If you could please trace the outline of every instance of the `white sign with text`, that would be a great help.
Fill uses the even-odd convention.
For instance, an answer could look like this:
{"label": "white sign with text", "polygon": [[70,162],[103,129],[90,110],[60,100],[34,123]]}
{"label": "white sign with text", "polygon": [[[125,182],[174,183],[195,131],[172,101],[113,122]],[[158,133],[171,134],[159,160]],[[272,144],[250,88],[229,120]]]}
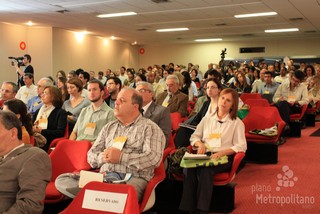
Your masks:
{"label": "white sign with text", "polygon": [[84,199],[82,204],[82,208],[90,209],[95,210],[106,211],[118,213],[123,213],[126,203],[127,198],[127,194],[125,193],[118,193],[101,191],[91,190],[87,189],[84,194]]}

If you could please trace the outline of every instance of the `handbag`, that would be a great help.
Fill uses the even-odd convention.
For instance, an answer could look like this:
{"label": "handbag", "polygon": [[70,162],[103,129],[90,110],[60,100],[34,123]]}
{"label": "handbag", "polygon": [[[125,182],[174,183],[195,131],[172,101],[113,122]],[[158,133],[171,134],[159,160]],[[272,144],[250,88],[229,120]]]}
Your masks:
{"label": "handbag", "polygon": [[33,134],[35,143],[35,147],[36,146],[41,148],[45,146],[47,142],[47,140],[42,134],[38,132],[34,132]]}

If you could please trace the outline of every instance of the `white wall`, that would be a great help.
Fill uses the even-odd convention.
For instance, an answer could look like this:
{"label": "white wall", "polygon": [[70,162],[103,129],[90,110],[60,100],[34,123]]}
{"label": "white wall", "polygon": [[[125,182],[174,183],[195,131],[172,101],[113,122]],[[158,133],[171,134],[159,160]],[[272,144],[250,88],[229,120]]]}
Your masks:
{"label": "white wall", "polygon": [[[144,67],[155,64],[167,64],[170,62],[186,65],[190,62],[194,64],[199,64],[202,71],[206,71],[208,63],[216,63],[218,64],[221,58],[220,54],[223,49],[227,48],[225,59],[244,59],[262,57],[266,58],[268,57],[301,56],[320,56],[319,49],[320,51],[320,38],[310,38],[306,39],[302,38],[303,39],[287,39],[279,40],[236,42],[225,42],[205,43],[173,45],[159,46],[155,45],[149,46],[144,46],[145,50],[145,54],[140,57],[139,64]],[[265,53],[241,54],[239,52],[239,47],[265,47]]]}
{"label": "white wall", "polygon": [[[1,69],[0,82],[7,80],[16,82],[17,76],[13,68],[10,63],[8,56],[21,56],[28,52],[32,57],[32,64],[34,67],[36,75],[36,81],[41,77],[50,75],[55,76],[56,72],[61,69],[67,72],[73,69],[82,68],[86,70],[103,71],[109,68],[116,71],[123,65],[126,67],[132,67],[136,69],[155,64],[166,64],[170,62],[187,65],[188,62],[199,64],[202,71],[206,71],[208,63],[218,63],[220,60],[221,49],[227,48],[226,59],[238,59],[258,57],[311,56],[315,56],[319,57],[320,43],[320,38],[271,40],[266,41],[226,42],[188,44],[166,45],[159,46],[155,45],[144,46],[145,54],[139,54],[139,46],[135,46],[119,41],[114,41],[110,40],[109,44],[105,45],[102,39],[94,36],[87,35],[82,42],[77,42],[74,33],[59,28],[39,27],[30,27],[0,23],[0,63]],[[265,47],[266,53],[250,54],[239,54],[239,47],[258,47],[260,46]],[[26,50],[21,50],[19,45],[22,40],[27,44]]]}
{"label": "white wall", "polygon": [[[32,58],[32,64],[35,70],[35,77],[36,79],[51,72],[52,62],[52,44],[51,28],[47,28],[43,27],[39,28],[31,28],[23,26],[7,24],[0,24],[0,63],[1,69],[0,82],[5,81],[3,80],[17,82],[17,75],[13,66],[11,66],[11,61],[7,58],[10,56],[16,57],[20,57],[26,54],[30,54]],[[25,50],[20,49],[20,42],[25,42],[26,46]]]}
{"label": "white wall", "polygon": [[94,70],[97,76],[97,71],[104,71],[108,68],[114,70],[118,70],[122,66],[138,68],[138,47],[122,42],[109,40],[108,44],[104,44],[104,39],[89,35],[85,36],[82,42],[77,41],[74,33],[72,32],[56,28],[54,28],[53,31],[53,69],[54,75],[59,70],[65,70],[66,72],[80,68],[88,71],[90,70]]}

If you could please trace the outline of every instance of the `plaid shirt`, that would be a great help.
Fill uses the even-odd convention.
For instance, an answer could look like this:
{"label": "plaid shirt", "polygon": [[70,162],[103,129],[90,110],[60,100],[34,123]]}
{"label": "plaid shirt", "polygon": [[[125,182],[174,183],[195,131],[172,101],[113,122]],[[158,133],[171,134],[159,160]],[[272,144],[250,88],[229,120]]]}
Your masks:
{"label": "plaid shirt", "polygon": [[[88,163],[94,168],[101,168],[99,172],[112,171],[122,173],[131,173],[132,176],[142,178],[148,181],[154,176],[154,168],[160,165],[166,140],[162,130],[152,121],[140,115],[138,118],[129,125],[125,126],[118,120],[110,122],[104,126],[94,144],[87,154]],[[107,148],[112,147],[113,139],[120,136],[126,136],[127,140],[122,149],[119,163],[115,164],[110,163],[106,163],[103,161],[102,152]]]}

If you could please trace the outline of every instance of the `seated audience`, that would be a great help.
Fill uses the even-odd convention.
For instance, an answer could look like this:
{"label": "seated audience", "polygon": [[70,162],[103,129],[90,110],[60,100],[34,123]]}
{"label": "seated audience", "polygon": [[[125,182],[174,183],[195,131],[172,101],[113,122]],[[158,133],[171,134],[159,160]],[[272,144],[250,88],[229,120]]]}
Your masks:
{"label": "seated audience", "polygon": [[260,72],[260,79],[256,80],[252,83],[252,88],[251,93],[258,93],[260,89],[261,88],[264,81],[264,73],[268,70],[264,69],[261,69]]}
{"label": "seated audience", "polygon": [[67,81],[67,88],[68,92],[70,95],[70,99],[65,101],[62,106],[62,110],[63,109],[67,112],[67,116],[69,133],[71,133],[80,113],[82,109],[90,104],[90,102],[88,99],[81,96],[82,90],[83,88],[82,83],[78,78],[74,78]]}
{"label": "seated audience", "polygon": [[307,86],[301,83],[304,79],[304,74],[303,72],[299,70],[295,70],[290,78],[290,81],[282,83],[278,88],[273,98],[273,101],[278,109],[281,117],[285,123],[286,122],[288,124],[290,120],[290,114],[297,113],[301,112],[301,106],[309,103]]}
{"label": "seated audience", "polygon": [[264,81],[261,87],[258,92],[259,93],[261,94],[263,98],[267,99],[269,103],[273,103],[273,97],[276,92],[277,89],[279,85],[278,83],[272,81],[272,73],[270,71],[266,71],[264,74]]}
{"label": "seated audience", "polygon": [[249,84],[247,83],[245,74],[242,72],[238,72],[234,82],[231,83],[229,87],[234,89],[240,94],[245,93],[249,93],[251,92],[251,88]]}
{"label": "seated audience", "polygon": [[39,148],[33,147],[29,144],[25,144],[21,141],[22,137],[21,123],[15,114],[10,112],[0,111],[0,139],[1,143],[0,156],[0,213],[42,213],[44,205],[43,200],[45,196],[46,187],[51,178],[51,161],[47,154]]}
{"label": "seated audience", "polygon": [[4,108],[3,107],[3,105],[5,101],[10,99],[14,99],[18,91],[18,87],[15,83],[11,82],[3,82],[1,88],[1,92],[0,109]]}
{"label": "seated audience", "polygon": [[167,90],[160,94],[156,99],[156,103],[165,107],[169,108],[170,112],[178,112],[180,113],[182,117],[186,117],[188,114],[187,108],[188,102],[188,96],[179,91],[179,80],[177,76],[175,75],[168,75],[166,80]]}
{"label": "seated audience", "polygon": [[[196,149],[198,154],[210,153],[211,158],[214,159],[227,155],[228,157],[228,163],[205,167],[189,168],[184,170],[183,192],[179,209],[186,211],[193,212],[198,210],[202,213],[208,213],[212,196],[214,175],[221,172],[229,171],[232,166],[234,154],[240,152],[245,152],[247,148],[245,133],[245,128],[243,122],[237,117],[238,103],[238,94],[232,89],[228,88],[221,91],[218,102],[217,111],[204,117],[199,124],[190,139],[193,149]],[[216,134],[217,138],[212,138],[209,136]]]}
{"label": "seated audience", "polygon": [[311,65],[307,65],[304,70],[305,76],[305,80],[306,84],[310,84],[309,83],[311,79],[315,74],[315,70],[313,66]]}
{"label": "seated audience", "polygon": [[116,77],[109,77],[107,81],[107,89],[109,93],[109,95],[105,100],[105,101],[108,105],[110,108],[114,109],[115,105],[115,101],[117,97],[117,96],[120,91],[122,87],[122,83],[120,79]]}
{"label": "seated audience", "polygon": [[[219,94],[223,87],[220,81],[216,79],[212,78],[205,80],[205,86],[207,101],[204,102],[200,110],[192,117],[190,118],[185,122],[191,125],[196,126],[199,124],[203,117],[214,113],[216,110],[218,103]],[[175,141],[175,145],[178,149],[180,147],[185,147],[189,145],[189,141],[191,134],[195,131],[189,128],[181,127],[177,130]]]}
{"label": "seated audience", "polygon": [[27,103],[28,112],[33,116],[36,111],[42,106],[41,95],[43,91],[43,89],[47,86],[52,86],[53,84],[53,83],[50,79],[45,77],[40,79],[37,84],[37,93],[38,95],[31,98]]}
{"label": "seated audience", "polygon": [[29,73],[25,73],[23,76],[23,80],[25,84],[24,86],[21,86],[16,95],[15,98],[22,100],[26,105],[28,101],[28,100],[33,97],[37,95],[37,87],[33,84],[34,80],[33,74]]}
{"label": "seated audience", "polygon": [[64,77],[58,77],[57,84],[58,89],[61,91],[62,96],[62,100],[64,101],[69,100],[70,96],[70,94],[68,92],[67,87],[67,83],[68,79]]}
{"label": "seated audience", "polygon": [[146,76],[144,74],[138,73],[137,73],[135,77],[134,82],[129,85],[129,87],[134,88],[136,88],[136,84],[141,81],[146,81]]}
{"label": "seated audience", "polygon": [[285,67],[281,67],[280,70],[280,74],[274,78],[274,81],[279,84],[283,84],[281,83],[285,81],[288,79],[287,68]]}
{"label": "seated audience", "polygon": [[180,74],[182,74],[184,78],[183,79],[183,85],[181,91],[187,95],[188,95],[188,100],[191,101],[198,97],[198,90],[196,85],[191,79],[189,72],[185,71],[184,71]]}
{"label": "seated audience", "polygon": [[124,82],[123,86],[129,86],[134,83],[135,76],[135,72],[133,68],[128,68],[126,72],[127,74],[127,79],[124,80]]}
{"label": "seated audience", "polygon": [[[115,117],[118,119],[104,126],[95,142],[88,153],[88,162],[92,168],[100,168],[100,172],[108,174],[114,172],[122,179],[126,173],[131,173],[132,176],[126,183],[133,186],[136,190],[140,202],[142,198],[146,187],[148,183],[154,175],[154,169],[159,166],[162,160],[163,151],[165,146],[165,137],[162,130],[153,122],[149,119],[145,118],[141,115],[142,107],[142,98],[134,88],[125,87],[118,95],[114,111]],[[77,189],[79,180],[75,179],[70,173],[59,175],[55,182],[56,188],[62,193],[74,199],[76,193],[75,189]],[[114,140],[124,138],[122,141],[118,142],[123,147],[114,147]]]}
{"label": "seated audience", "polygon": [[26,144],[30,144],[30,136],[34,135],[33,134],[32,125],[32,119],[30,113],[27,112],[27,108],[25,104],[25,103],[18,99],[12,99],[4,102],[3,110],[5,111],[9,111],[15,113],[17,117],[21,122],[22,126],[21,125],[22,133],[22,142]]}
{"label": "seated audience", "polygon": [[47,142],[43,148],[46,152],[47,151],[53,139],[63,137],[66,131],[67,120],[67,116],[66,111],[61,108],[62,104],[62,97],[61,93],[57,87],[53,86],[46,86],[43,91],[41,96],[41,100],[43,104],[40,109],[37,110],[33,116],[33,121],[34,125],[32,130],[41,134],[47,139]]}
{"label": "seated audience", "polygon": [[77,121],[70,135],[69,140],[87,140],[93,143],[96,139],[98,135],[103,127],[105,125],[109,122],[115,120],[114,113],[112,109],[105,103],[103,99],[104,91],[104,87],[102,83],[98,80],[92,80],[88,82],[88,99],[90,100],[91,104],[86,107],[82,109]]}
{"label": "seated audience", "polygon": [[309,103],[309,107],[313,108],[315,107],[317,102],[320,101],[320,77],[318,76],[313,76],[310,80],[308,86],[308,93]]}
{"label": "seated audience", "polygon": [[106,75],[105,77],[103,71],[99,71],[98,74],[98,78],[96,78],[100,81],[101,81],[102,84],[105,85],[107,80],[107,79]]}
{"label": "seated audience", "polygon": [[168,144],[171,131],[171,120],[170,113],[169,109],[160,105],[156,104],[153,100],[154,94],[153,90],[153,86],[150,83],[141,81],[137,83],[136,90],[139,92],[143,99],[143,116],[150,119],[154,122],[160,127],[164,134],[166,138],[166,147]]}
{"label": "seated audience", "polygon": [[147,83],[148,81],[151,85],[152,84],[155,96],[154,94],[155,98],[156,97],[162,93],[163,93],[164,89],[162,86],[162,85],[155,81],[155,79],[156,75],[154,71],[148,71],[148,73],[146,75]]}

